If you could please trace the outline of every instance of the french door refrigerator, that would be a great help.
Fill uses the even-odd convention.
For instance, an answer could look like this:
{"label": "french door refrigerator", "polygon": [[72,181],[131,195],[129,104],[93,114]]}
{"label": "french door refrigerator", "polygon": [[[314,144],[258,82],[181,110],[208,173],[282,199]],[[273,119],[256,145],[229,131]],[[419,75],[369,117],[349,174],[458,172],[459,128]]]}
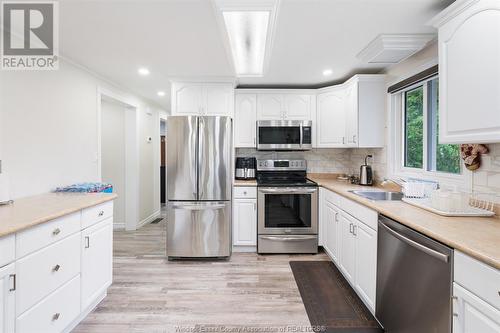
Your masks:
{"label": "french door refrigerator", "polygon": [[181,258],[229,257],[231,253],[231,224],[232,148],[232,121],[230,117],[207,116],[172,116],[167,119],[167,195],[168,202],[167,209],[167,255],[169,259]]}

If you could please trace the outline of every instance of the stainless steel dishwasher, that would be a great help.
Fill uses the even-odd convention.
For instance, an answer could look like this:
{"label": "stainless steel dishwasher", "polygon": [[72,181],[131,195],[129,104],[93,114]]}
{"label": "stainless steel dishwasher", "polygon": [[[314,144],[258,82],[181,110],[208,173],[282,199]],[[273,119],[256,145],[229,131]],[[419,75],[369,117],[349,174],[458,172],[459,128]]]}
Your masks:
{"label": "stainless steel dishwasher", "polygon": [[376,317],[384,327],[387,333],[451,333],[452,313],[452,249],[413,230],[401,224],[381,215],[378,224],[377,281],[376,304]]}

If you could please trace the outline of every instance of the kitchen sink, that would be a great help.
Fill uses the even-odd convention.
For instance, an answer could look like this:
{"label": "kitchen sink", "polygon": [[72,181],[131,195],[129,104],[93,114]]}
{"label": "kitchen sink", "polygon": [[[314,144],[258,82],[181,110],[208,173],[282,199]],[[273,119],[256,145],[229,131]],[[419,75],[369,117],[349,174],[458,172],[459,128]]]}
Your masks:
{"label": "kitchen sink", "polygon": [[399,192],[395,192],[375,191],[369,191],[353,190],[349,192],[351,192],[359,196],[372,200],[376,200],[395,201],[402,200],[403,196],[404,196],[403,193]]}

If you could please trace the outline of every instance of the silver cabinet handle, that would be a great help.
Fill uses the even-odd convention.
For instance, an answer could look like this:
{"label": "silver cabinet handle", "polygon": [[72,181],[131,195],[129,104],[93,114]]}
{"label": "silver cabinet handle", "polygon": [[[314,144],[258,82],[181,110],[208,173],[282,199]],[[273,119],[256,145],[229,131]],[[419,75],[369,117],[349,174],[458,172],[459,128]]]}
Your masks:
{"label": "silver cabinet handle", "polygon": [[353,143],[356,143],[356,135],[353,135]]}
{"label": "silver cabinet handle", "polygon": [[339,213],[337,211],[335,214],[335,221],[338,222],[338,217]]}
{"label": "silver cabinet handle", "polygon": [[53,272],[58,272],[61,267],[59,264],[56,264],[52,269]]}
{"label": "silver cabinet handle", "polygon": [[254,146],[256,143],[256,138],[254,136],[253,140]]}
{"label": "silver cabinet handle", "polygon": [[253,204],[254,208],[254,211],[258,210],[257,209],[257,204],[255,203]]}
{"label": "silver cabinet handle", "polygon": [[352,235],[353,231],[353,225],[351,222],[349,225],[349,231]]}
{"label": "silver cabinet handle", "polygon": [[449,256],[427,247],[402,235],[392,229],[383,223],[379,221],[379,225],[393,236],[401,241],[406,243],[411,246],[435,258],[444,262],[448,262],[449,260]]}
{"label": "silver cabinet handle", "polygon": [[356,229],[357,231],[357,225],[353,224],[353,235],[356,236],[357,236],[357,234]]}
{"label": "silver cabinet handle", "polygon": [[104,211],[100,211],[98,214],[99,218],[100,217],[104,215]]}
{"label": "silver cabinet handle", "polygon": [[90,247],[90,240],[89,236],[85,236],[85,246],[83,247],[88,248]]}
{"label": "silver cabinet handle", "polygon": [[17,281],[16,274],[10,274],[9,277],[10,278],[12,282],[12,286],[9,290],[10,292],[11,290],[11,292],[16,290],[16,285]]}
{"label": "silver cabinet handle", "polygon": [[345,144],[345,137],[342,137],[342,144]]}
{"label": "silver cabinet handle", "polygon": [[52,321],[55,321],[59,319],[60,317],[60,313],[55,313],[52,317]]}
{"label": "silver cabinet handle", "polygon": [[52,235],[55,236],[56,236],[62,231],[58,228],[57,228],[53,230]]}

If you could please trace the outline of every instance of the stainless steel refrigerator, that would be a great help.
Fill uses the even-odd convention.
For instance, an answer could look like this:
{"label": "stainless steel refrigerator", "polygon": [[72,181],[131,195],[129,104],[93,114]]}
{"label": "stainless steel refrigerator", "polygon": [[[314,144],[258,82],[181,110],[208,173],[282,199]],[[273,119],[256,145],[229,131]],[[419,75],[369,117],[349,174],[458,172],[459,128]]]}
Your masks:
{"label": "stainless steel refrigerator", "polygon": [[169,259],[178,258],[228,257],[231,253],[231,235],[232,137],[232,121],[230,117],[207,116],[172,116],[167,119],[167,255]]}

